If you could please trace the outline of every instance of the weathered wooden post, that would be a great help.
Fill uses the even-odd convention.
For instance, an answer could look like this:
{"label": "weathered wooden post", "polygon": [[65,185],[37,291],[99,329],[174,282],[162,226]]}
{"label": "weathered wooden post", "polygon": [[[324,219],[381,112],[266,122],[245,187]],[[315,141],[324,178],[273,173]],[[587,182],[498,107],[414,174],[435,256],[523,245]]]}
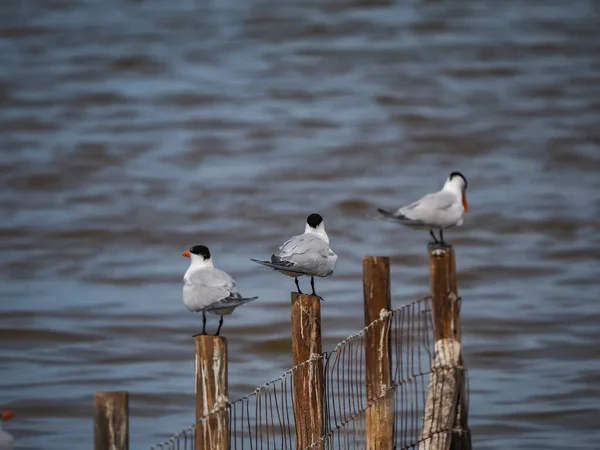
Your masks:
{"label": "weathered wooden post", "polygon": [[442,247],[430,245],[428,250],[430,263],[430,279],[434,328],[435,350],[427,397],[419,450],[447,450],[456,446],[465,449],[471,449],[469,433],[453,433],[453,429],[464,429],[468,431],[464,373],[462,354],[460,327],[460,303],[458,292],[454,251],[452,247]]}
{"label": "weathered wooden post", "polygon": [[121,392],[96,392],[94,398],[94,450],[128,450],[129,446],[129,423],[128,404],[129,396],[127,391]]}
{"label": "weathered wooden post", "polygon": [[455,339],[460,344],[460,350],[458,360],[458,368],[456,372],[458,390],[456,416],[453,426],[454,430],[462,430],[459,432],[453,432],[450,450],[471,450],[472,444],[470,430],[468,424],[468,401],[466,389],[466,369],[463,359],[460,315],[461,301],[458,295],[458,288],[455,255],[453,248],[451,246],[451,264],[449,282],[449,292],[456,294],[452,299],[454,306],[452,313],[456,324],[454,329]]}
{"label": "weathered wooden post", "polygon": [[392,450],[394,446],[394,391],[390,389],[392,385],[390,342],[390,326],[391,322],[389,314],[391,307],[390,272],[390,262],[388,257],[365,256],[363,261],[364,320],[366,326],[378,318],[386,317],[386,319],[376,324],[366,332],[364,337],[365,351],[367,402],[374,405],[366,410],[366,449],[371,450]]}
{"label": "weathered wooden post", "polygon": [[227,351],[227,340],[220,336],[200,335],[195,337],[196,389],[196,441],[195,450],[227,450],[229,437],[228,382]]}
{"label": "weathered wooden post", "polygon": [[[291,297],[292,346],[294,366],[306,363],[294,371],[293,378],[293,404],[296,434],[296,449],[304,449],[320,439],[324,434],[324,422],[323,407],[324,397],[322,352],[320,299],[315,296],[292,292]],[[323,449],[322,444],[313,447],[317,450]]]}

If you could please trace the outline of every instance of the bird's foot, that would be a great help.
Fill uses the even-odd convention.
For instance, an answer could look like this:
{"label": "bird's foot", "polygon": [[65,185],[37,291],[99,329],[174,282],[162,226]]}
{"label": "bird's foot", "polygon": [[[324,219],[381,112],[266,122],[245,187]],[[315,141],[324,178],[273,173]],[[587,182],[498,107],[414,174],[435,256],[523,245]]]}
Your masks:
{"label": "bird's foot", "polygon": [[319,298],[320,301],[325,301],[324,297],[323,297],[319,295],[313,290],[312,294],[311,295],[316,297]]}

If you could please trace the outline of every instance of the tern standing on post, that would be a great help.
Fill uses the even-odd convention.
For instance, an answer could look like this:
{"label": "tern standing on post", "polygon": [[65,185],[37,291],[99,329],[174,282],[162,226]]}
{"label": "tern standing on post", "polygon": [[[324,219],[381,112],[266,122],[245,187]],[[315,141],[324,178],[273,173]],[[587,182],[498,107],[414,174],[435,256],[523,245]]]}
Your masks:
{"label": "tern standing on post", "polygon": [[258,298],[259,297],[244,298],[238,293],[235,287],[235,281],[224,271],[214,267],[209,249],[202,245],[196,245],[181,254],[191,259],[189,267],[184,276],[183,299],[189,310],[195,312],[202,312],[203,318],[203,327],[201,335],[206,335],[206,311],[220,316],[219,326],[214,336],[218,336],[223,323],[223,316],[231,314],[235,308]]}
{"label": "tern standing on post", "polygon": [[[377,211],[385,218],[415,229],[428,229],[435,243],[444,246],[443,231],[444,229],[463,225],[463,214],[468,211],[468,204],[466,199],[467,179],[459,172],[451,172],[444,185],[440,191],[426,195],[418,200],[393,212],[381,209]],[[435,237],[434,230],[439,230],[440,240]]]}
{"label": "tern standing on post", "polygon": [[251,260],[255,262],[278,271],[285,275],[295,278],[295,283],[299,293],[302,293],[299,286],[298,277],[303,276],[311,276],[312,295],[317,296],[314,286],[314,277],[329,277],[334,271],[338,257],[329,247],[329,238],[326,232],[322,216],[315,213],[308,216],[304,234],[294,236],[282,245],[277,253],[272,255],[270,261]]}

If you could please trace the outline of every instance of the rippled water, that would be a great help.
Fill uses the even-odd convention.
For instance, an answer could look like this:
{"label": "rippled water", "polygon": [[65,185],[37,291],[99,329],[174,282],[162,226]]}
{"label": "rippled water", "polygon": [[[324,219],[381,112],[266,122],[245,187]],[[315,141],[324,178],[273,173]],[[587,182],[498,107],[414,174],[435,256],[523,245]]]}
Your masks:
{"label": "rippled water", "polygon": [[181,277],[188,263],[179,253],[193,244],[208,244],[218,265],[235,276],[242,293],[261,297],[226,320],[224,331],[230,346],[230,395],[236,398],[291,366],[289,327],[289,278],[261,271],[248,258],[268,256],[287,236],[301,232],[308,213],[322,212],[339,262],[335,275],[316,284],[327,300],[322,310],[326,349],[362,325],[361,256],[390,254],[393,264],[393,296],[396,307],[428,292],[426,234],[368,219],[376,207],[394,207],[439,187],[449,171],[459,169],[469,177],[469,213],[464,227],[445,234],[455,244],[463,306],[463,339],[471,380],[471,422],[476,449],[589,449],[597,447],[600,394],[599,308],[600,210],[600,44],[597,1],[399,1],[384,7],[366,7],[355,1],[222,1],[10,0],[0,5],[0,212],[0,355],[0,404],[17,410],[19,416],[7,425],[22,449],[90,448],[92,440],[91,407],[94,390],[131,390],[132,448],[146,448],[193,421],[193,333],[198,332],[199,318],[187,312],[181,301]]}

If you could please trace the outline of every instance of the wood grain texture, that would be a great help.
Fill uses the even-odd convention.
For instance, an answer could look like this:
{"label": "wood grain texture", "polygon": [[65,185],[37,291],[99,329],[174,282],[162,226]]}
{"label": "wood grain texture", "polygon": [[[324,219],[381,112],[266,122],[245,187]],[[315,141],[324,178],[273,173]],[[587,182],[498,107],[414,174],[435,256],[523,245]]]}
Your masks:
{"label": "wood grain texture", "polygon": [[[460,321],[460,300],[458,296],[458,289],[454,248],[446,247],[430,246],[428,250],[429,255],[430,279],[434,328],[435,350],[425,409],[419,450],[471,449],[471,438],[468,429],[468,417],[462,351]],[[451,432],[455,429],[467,430],[466,433]]]}
{"label": "wood grain texture", "polygon": [[[219,336],[213,336],[204,335],[195,337],[196,383],[196,450],[228,450],[229,428],[228,393],[227,342],[226,338]],[[209,415],[207,419],[199,420],[200,418]]]}
{"label": "wood grain texture", "polygon": [[394,446],[394,392],[390,389],[392,385],[391,366],[390,318],[385,314],[391,310],[390,269],[390,262],[388,257],[365,256],[363,262],[364,323],[365,327],[381,317],[388,317],[367,330],[364,337],[365,352],[367,400],[368,404],[374,403],[366,412],[366,449],[371,450],[392,450]]}
{"label": "wood grain texture", "polygon": [[129,413],[128,409],[129,395],[127,391],[120,391],[116,392],[96,392],[94,398],[94,450],[128,450],[129,446]]}
{"label": "wood grain texture", "polygon": [[[324,433],[324,424],[323,405],[324,399],[323,370],[321,334],[321,322],[320,299],[314,296],[292,292],[291,297],[292,345],[294,366],[310,361],[295,370],[293,376],[293,401],[296,435],[296,449],[304,449],[320,439]],[[312,448],[319,450],[324,446],[318,445]]]}

